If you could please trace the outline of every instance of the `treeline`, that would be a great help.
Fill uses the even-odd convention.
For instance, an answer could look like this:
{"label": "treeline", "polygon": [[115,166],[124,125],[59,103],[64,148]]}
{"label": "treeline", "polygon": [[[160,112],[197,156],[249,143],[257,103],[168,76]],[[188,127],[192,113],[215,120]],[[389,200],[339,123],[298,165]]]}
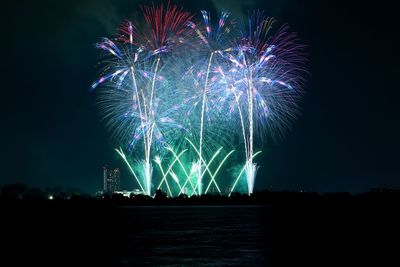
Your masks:
{"label": "treeline", "polygon": [[382,188],[376,189],[372,189],[368,192],[360,194],[353,194],[346,192],[325,193],[286,191],[260,191],[250,195],[238,193],[233,193],[230,197],[217,194],[208,194],[200,196],[194,195],[190,197],[184,194],[177,197],[168,197],[166,193],[158,189],[153,197],[142,195],[133,195],[126,197],[121,194],[101,194],[94,196],[84,194],[76,190],[65,190],[56,187],[43,189],[33,188],[23,184],[11,184],[2,187],[0,193],[0,201],[39,202],[72,202],[81,201],[100,203],[106,203],[120,205],[262,205],[285,206],[295,207],[301,205],[317,207],[334,207],[358,205],[376,205],[383,204],[387,206],[400,204],[400,190]]}

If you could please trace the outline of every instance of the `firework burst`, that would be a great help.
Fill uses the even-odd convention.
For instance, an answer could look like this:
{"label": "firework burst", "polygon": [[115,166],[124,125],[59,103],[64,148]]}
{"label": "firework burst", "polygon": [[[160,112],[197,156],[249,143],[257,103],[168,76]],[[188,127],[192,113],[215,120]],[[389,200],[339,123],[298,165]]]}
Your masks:
{"label": "firework burst", "polygon": [[[304,79],[304,46],[298,44],[296,35],[289,32],[286,25],[273,32],[274,19],[266,17],[263,11],[252,12],[240,28],[227,11],[222,12],[214,24],[208,11],[201,11],[201,19],[197,20],[193,15],[171,4],[155,6],[142,6],[143,21],[127,21],[122,24],[118,36],[112,39],[104,38],[95,46],[104,52],[103,63],[100,78],[92,84],[92,89],[101,86],[99,105],[103,117],[112,134],[129,154],[140,158],[141,175],[136,175],[122,149],[117,151],[128,165],[137,181],[146,194],[151,195],[153,170],[152,162],[157,164],[162,176],[157,189],[165,184],[170,195],[186,192],[199,195],[207,192],[213,184],[221,194],[216,178],[220,169],[233,152],[229,147],[233,145],[237,137],[243,143],[245,162],[239,176],[233,181],[232,192],[241,176],[245,172],[249,195],[253,192],[258,165],[253,162],[255,145],[261,147],[267,134],[274,138],[282,135],[296,117]],[[167,168],[163,168],[163,159],[170,162]],[[152,153],[157,154],[152,161]],[[207,173],[208,181],[203,181]]]}

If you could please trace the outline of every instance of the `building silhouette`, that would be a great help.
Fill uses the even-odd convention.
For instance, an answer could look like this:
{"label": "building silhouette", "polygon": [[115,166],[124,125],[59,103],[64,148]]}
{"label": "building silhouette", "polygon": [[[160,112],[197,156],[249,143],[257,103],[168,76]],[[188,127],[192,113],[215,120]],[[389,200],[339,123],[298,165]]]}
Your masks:
{"label": "building silhouette", "polygon": [[103,168],[103,193],[107,193],[111,194],[115,192],[120,190],[120,172],[119,168],[113,168],[115,169],[109,168],[106,164]]}

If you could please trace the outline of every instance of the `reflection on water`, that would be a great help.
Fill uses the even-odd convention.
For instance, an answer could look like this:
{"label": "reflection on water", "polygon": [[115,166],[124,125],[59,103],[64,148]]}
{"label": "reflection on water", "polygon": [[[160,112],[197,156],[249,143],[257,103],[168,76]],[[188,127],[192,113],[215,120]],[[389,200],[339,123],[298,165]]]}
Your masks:
{"label": "reflection on water", "polygon": [[254,206],[208,206],[180,207],[122,207],[117,210],[116,219],[121,224],[116,226],[114,240],[114,248],[118,253],[119,261],[122,266],[136,265],[141,266],[180,266],[184,265],[199,266],[235,266],[239,265],[256,266],[268,266],[269,253],[267,228],[263,221],[264,207]]}
{"label": "reflection on water", "polygon": [[52,267],[57,261],[72,266],[278,266],[384,266],[399,266],[398,261],[399,220],[397,202],[370,202],[361,205],[360,202],[342,204],[313,202],[299,204],[292,200],[288,205],[281,204],[268,207],[248,206],[116,207],[112,205],[87,202],[57,202],[27,204],[3,205],[1,211],[2,230],[1,235],[3,247],[1,262],[7,262],[7,257],[18,266],[44,266],[46,262]]}

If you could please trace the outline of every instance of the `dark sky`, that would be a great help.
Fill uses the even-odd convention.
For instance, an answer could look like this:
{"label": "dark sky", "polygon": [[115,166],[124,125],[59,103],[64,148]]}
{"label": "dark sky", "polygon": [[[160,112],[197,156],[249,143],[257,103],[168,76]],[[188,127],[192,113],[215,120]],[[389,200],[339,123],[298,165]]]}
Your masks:
{"label": "dark sky", "polygon": [[[398,9],[385,0],[377,2],[359,1],[333,1],[329,4],[318,0],[304,1],[297,0],[277,1],[205,1],[174,1],[191,11],[197,12],[201,9],[218,10],[222,8],[231,9],[235,15],[245,14],[250,9],[260,8],[276,18],[279,24],[288,23],[306,45],[310,60],[307,65],[310,72],[302,105],[302,115],[282,141],[267,145],[258,161],[261,166],[255,187],[294,190],[300,188],[318,191],[366,191],[371,187],[385,185],[395,187],[400,187],[399,154],[400,150],[399,99],[399,80],[400,76],[399,55]],[[100,54],[93,46],[101,37],[113,35],[120,22],[137,14],[138,5],[146,1],[113,1],[109,0],[91,1],[49,1],[2,1],[1,15],[2,35],[1,48],[1,135],[0,184],[23,182],[33,186],[59,186],[77,188],[89,192],[101,189],[101,168],[104,163],[123,166],[114,153],[112,143],[100,120],[93,95],[88,92],[88,88],[97,75],[96,65]],[[125,171],[122,182],[128,189],[135,186]]]}

